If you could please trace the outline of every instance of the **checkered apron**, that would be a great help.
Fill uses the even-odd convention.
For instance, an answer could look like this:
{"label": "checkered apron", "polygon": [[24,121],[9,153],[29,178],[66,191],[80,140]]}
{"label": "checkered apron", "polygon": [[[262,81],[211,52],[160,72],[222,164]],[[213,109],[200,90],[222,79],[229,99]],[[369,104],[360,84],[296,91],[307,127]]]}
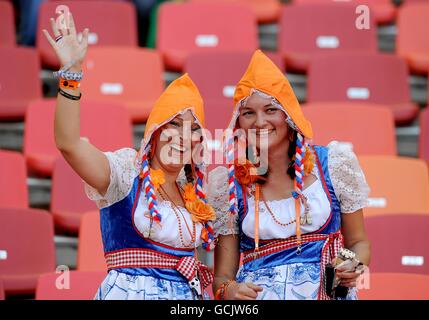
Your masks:
{"label": "checkered apron", "polygon": [[[343,237],[340,231],[337,232],[329,234],[314,234],[302,235],[301,240],[301,244],[317,241],[325,241],[321,251],[320,274],[320,288],[318,296],[318,300],[332,300],[327,294],[325,288],[325,266],[332,263],[333,259],[337,257],[339,251],[343,246]],[[296,236],[290,238],[274,240],[264,245],[260,246],[258,250],[250,250],[243,252],[243,265],[249,262],[268,255],[289,249],[294,247],[298,247],[298,242]]]}
{"label": "checkered apron", "polygon": [[134,249],[125,249],[106,253],[105,256],[108,270],[123,268],[150,268],[175,269],[189,281],[197,276],[205,289],[208,286],[212,283],[214,278],[212,273],[207,266],[202,263],[193,256],[180,257],[145,248],[136,248]]}

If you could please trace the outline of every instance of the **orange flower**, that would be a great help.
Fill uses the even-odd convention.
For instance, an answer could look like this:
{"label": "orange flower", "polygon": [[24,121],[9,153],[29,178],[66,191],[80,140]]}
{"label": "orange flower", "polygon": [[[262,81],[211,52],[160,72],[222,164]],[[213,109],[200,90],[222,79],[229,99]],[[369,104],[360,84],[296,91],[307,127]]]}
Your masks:
{"label": "orange flower", "polygon": [[195,189],[192,183],[188,183],[184,186],[184,190],[183,197],[186,203],[187,202],[192,202],[197,200],[197,196],[195,190]]}
{"label": "orange flower", "polygon": [[156,191],[158,189],[160,185],[165,183],[165,179],[164,172],[160,169],[150,169],[150,177]]}
{"label": "orange flower", "polygon": [[257,181],[259,177],[256,174],[256,169],[252,163],[248,160],[243,164],[242,162],[244,161],[237,161],[235,164],[235,175],[240,184],[247,185]]}
{"label": "orange flower", "polygon": [[311,173],[314,166],[315,161],[315,157],[313,151],[311,150],[307,150],[305,154],[303,162],[304,164],[304,175],[306,176]]}
{"label": "orange flower", "polygon": [[216,216],[214,209],[209,205],[198,199],[198,200],[191,202],[186,202],[185,206],[191,215],[191,217],[194,222],[202,222],[202,223],[206,222],[210,220],[215,220]]}

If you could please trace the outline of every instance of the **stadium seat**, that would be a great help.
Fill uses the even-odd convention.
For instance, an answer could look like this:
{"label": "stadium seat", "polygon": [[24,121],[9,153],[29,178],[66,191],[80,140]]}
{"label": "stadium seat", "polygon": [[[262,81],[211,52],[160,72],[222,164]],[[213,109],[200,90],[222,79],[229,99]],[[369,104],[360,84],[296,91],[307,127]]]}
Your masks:
{"label": "stadium seat", "polygon": [[27,107],[30,102],[38,100],[42,98],[42,83],[40,79],[40,65],[38,55],[36,50],[29,48],[0,47],[0,121],[17,120],[23,120]]}
{"label": "stadium seat", "polygon": [[429,257],[429,246],[427,246],[427,235],[429,232],[429,210],[427,213],[415,214],[409,212],[368,217],[365,218],[365,228],[371,243],[371,255],[370,272],[391,272],[429,274],[429,264],[427,264]]}
{"label": "stadium seat", "polygon": [[367,5],[370,9],[370,14],[374,16],[374,20],[379,24],[386,24],[394,22],[396,15],[397,10],[395,6],[391,0],[347,0],[343,1],[333,0],[293,0],[293,3],[298,4],[314,4],[337,3],[341,3],[345,2],[354,4],[357,8],[358,5]]}
{"label": "stadium seat", "polygon": [[13,8],[12,3],[4,1],[0,1],[0,46],[9,46],[11,47],[16,46],[14,12]]}
{"label": "stadium seat", "polygon": [[[81,137],[87,137],[92,144],[103,151],[111,151],[125,147],[133,146],[131,122],[128,114],[124,107],[118,104],[103,102],[94,102],[83,100],[80,107],[81,131]],[[27,165],[31,174],[42,176],[50,176],[53,171],[55,161],[60,153],[56,146],[54,139],[54,128],[55,98],[38,102],[30,105],[26,117],[23,147]]]}
{"label": "stadium seat", "polygon": [[107,271],[106,261],[105,261],[100,225],[100,216],[99,211],[92,211],[84,214],[82,216],[79,233],[79,241],[77,257],[77,269],[81,271]]}
{"label": "stadium seat", "polygon": [[50,210],[53,214],[55,226],[58,228],[58,231],[63,231],[67,233],[76,234],[78,233],[82,214],[87,211],[96,209],[96,204],[85,195],[83,181],[73,170],[63,157],[59,157],[55,163],[52,178],[52,184]]}
{"label": "stadium seat", "polygon": [[397,154],[395,127],[393,115],[390,109],[384,106],[361,103],[311,103],[303,105],[303,110],[306,117],[311,122],[314,134],[313,143],[320,145],[325,145],[334,140],[352,143],[354,152],[359,155],[389,155],[393,156]]}
{"label": "stadium seat", "polygon": [[5,299],[5,295],[4,290],[3,282],[0,278],[0,300],[4,300]]}
{"label": "stadium seat", "polygon": [[369,288],[360,290],[359,289],[358,296],[360,300],[429,300],[429,275],[394,273],[370,273],[369,278]]}
{"label": "stadium seat", "polygon": [[137,16],[135,8],[132,3],[128,3],[125,1],[82,1],[57,1],[45,2],[41,5],[38,20],[38,25],[36,41],[36,46],[40,53],[44,67],[59,68],[59,62],[51,46],[42,32],[43,29],[48,30],[53,37],[52,30],[50,23],[50,18],[56,18],[56,8],[60,5],[66,5],[72,13],[78,33],[83,32],[84,28],[89,28],[90,32],[88,42],[90,46],[127,46],[138,47],[137,26]]}
{"label": "stadium seat", "polygon": [[218,52],[223,51],[254,51],[258,46],[258,41],[257,24],[254,14],[251,9],[241,4],[227,3],[209,3],[205,4],[189,2],[190,3],[164,3],[160,6],[158,19],[157,36],[157,49],[162,53],[165,66],[168,70],[178,71],[182,71],[186,62],[188,55],[195,52],[208,51]]}
{"label": "stadium seat", "polygon": [[38,275],[48,272],[53,272],[55,269],[55,255],[54,230],[52,217],[49,213],[42,210],[34,209],[10,209],[0,208],[0,278],[3,282],[6,295],[32,294],[35,291]]}
{"label": "stadium seat", "polygon": [[429,19],[429,3],[412,3],[400,7],[397,20],[397,27],[396,50],[399,55],[405,58],[412,72],[420,74],[427,74],[429,69],[429,39],[427,36],[427,22]]}
{"label": "stadium seat", "polygon": [[347,101],[383,104],[389,106],[393,112],[397,124],[409,124],[417,117],[419,108],[416,104],[411,102],[410,92],[408,82],[408,73],[407,66],[404,60],[394,55],[382,54],[339,54],[325,55],[314,58],[310,65],[308,77],[307,102],[330,101]]}
{"label": "stadium seat", "polygon": [[28,204],[27,171],[24,156],[17,152],[2,150],[0,150],[0,207],[7,208],[28,208]]}
{"label": "stadium seat", "polygon": [[[225,104],[229,104],[229,111],[223,115],[229,120],[232,109],[232,100],[235,90],[235,86],[240,80],[247,68],[253,52],[245,51],[241,52],[201,52],[190,54],[185,66],[185,70],[191,77],[198,87],[201,94],[204,100],[208,99],[223,100]],[[269,52],[268,55],[281,70],[284,70],[284,65],[280,56]]]}
{"label": "stadium seat", "polygon": [[355,23],[357,16],[355,12],[356,6],[351,4],[330,4],[317,4],[287,5],[282,8],[279,26],[278,46],[279,52],[285,60],[287,70],[298,72],[306,72],[313,57],[320,54],[335,53],[344,53],[348,52],[359,53],[377,52],[377,43],[376,26],[370,14],[369,29],[358,29]]}
{"label": "stadium seat", "polygon": [[360,164],[365,174],[368,183],[371,189],[368,206],[364,210],[364,216],[369,216],[400,213],[406,212],[423,213],[429,212],[429,178],[427,165],[423,160],[403,157],[383,156],[359,156]]}
{"label": "stadium seat", "polygon": [[36,300],[93,300],[97,292],[98,288],[103,281],[107,274],[106,272],[94,272],[72,271],[65,273],[52,273],[41,275],[37,281]]}
{"label": "stadium seat", "polygon": [[83,66],[85,74],[85,78],[82,83],[84,87],[86,97],[93,100],[111,102],[119,102],[125,105],[130,114],[131,118],[134,122],[145,122],[151,110],[153,105],[164,89],[162,58],[156,51],[138,48],[112,47],[100,48],[92,48],[88,53]]}
{"label": "stadium seat", "polygon": [[420,126],[419,145],[419,157],[425,160],[429,165],[429,110],[427,107],[425,110],[421,111],[420,116]]}
{"label": "stadium seat", "polygon": [[[279,17],[281,6],[281,2],[278,0],[221,0],[225,2],[244,4],[245,5],[249,5],[255,15],[257,20],[260,24],[276,22]],[[220,2],[220,0],[192,0],[190,1],[198,3],[216,2]]]}

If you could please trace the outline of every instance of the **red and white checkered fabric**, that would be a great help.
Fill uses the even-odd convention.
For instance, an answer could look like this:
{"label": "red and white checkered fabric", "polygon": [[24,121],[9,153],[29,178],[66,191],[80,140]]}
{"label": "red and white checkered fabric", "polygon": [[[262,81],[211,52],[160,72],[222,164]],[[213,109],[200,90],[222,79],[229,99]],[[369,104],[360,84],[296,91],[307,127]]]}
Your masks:
{"label": "red and white checkered fabric", "polygon": [[[305,243],[325,240],[324,244],[322,248],[320,270],[321,270],[320,287],[318,298],[321,300],[328,300],[332,299],[327,294],[325,288],[325,266],[332,263],[333,259],[337,257],[339,251],[343,246],[343,237],[340,231],[329,234],[315,234],[303,235],[301,238],[301,244],[305,244]],[[281,239],[272,241],[267,244],[260,246],[258,251],[250,250],[243,253],[243,263],[247,263],[253,260],[298,246],[298,242],[296,237],[292,237],[287,239]]]}
{"label": "red and white checkered fabric", "polygon": [[192,280],[197,274],[204,288],[205,288],[213,282],[214,277],[208,267],[203,264],[193,256],[179,257],[163,253],[149,249],[138,248],[134,249],[125,249],[106,253],[105,256],[108,269],[129,268],[150,268],[175,269],[184,276],[188,280]]}

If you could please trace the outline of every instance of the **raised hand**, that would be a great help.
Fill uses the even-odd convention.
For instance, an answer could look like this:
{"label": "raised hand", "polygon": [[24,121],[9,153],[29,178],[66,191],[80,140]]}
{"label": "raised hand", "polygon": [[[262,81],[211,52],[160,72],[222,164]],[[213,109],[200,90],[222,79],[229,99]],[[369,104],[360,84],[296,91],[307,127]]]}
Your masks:
{"label": "raised hand", "polygon": [[79,42],[73,17],[69,11],[62,14],[69,14],[69,19],[63,19],[69,22],[68,24],[63,24],[64,28],[59,29],[54,18],[50,18],[52,30],[56,40],[54,40],[46,29],[43,29],[43,32],[49,42],[55,51],[62,67],[66,66],[67,68],[71,67],[74,69],[80,69],[83,60],[86,54],[88,46],[88,40],[89,28],[84,29],[82,38]]}

